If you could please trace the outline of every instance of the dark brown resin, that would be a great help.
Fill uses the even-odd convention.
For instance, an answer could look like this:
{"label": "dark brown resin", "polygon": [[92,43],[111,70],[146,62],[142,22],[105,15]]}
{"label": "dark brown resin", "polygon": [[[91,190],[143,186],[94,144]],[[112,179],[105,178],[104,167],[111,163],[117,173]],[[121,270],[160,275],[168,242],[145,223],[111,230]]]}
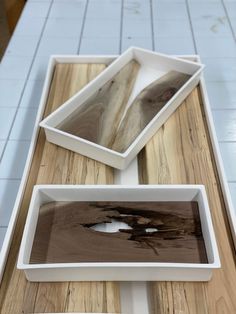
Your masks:
{"label": "dark brown resin", "polygon": [[[83,262],[168,262],[207,263],[207,257],[201,227],[197,202],[52,202],[41,206],[30,259],[30,263],[60,263]],[[126,229],[111,233],[96,231],[91,228],[101,223],[111,223],[112,220],[125,223],[133,229]]]}

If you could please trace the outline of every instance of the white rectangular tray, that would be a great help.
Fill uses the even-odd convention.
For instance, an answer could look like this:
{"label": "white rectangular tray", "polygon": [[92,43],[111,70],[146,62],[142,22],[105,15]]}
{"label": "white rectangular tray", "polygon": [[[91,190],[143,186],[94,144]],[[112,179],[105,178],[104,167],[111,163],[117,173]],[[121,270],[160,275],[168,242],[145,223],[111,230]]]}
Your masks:
{"label": "white rectangular tray", "polygon": [[[17,197],[4,240],[0,256],[0,279],[2,280],[6,263],[9,255],[9,250],[10,250],[18,216],[19,215],[26,186],[31,169],[39,132],[39,123],[42,119],[45,109],[47,98],[56,63],[62,63],[66,64],[70,63],[79,64],[87,63],[110,64],[119,56],[115,55],[53,55],[50,59],[41,99],[29,151],[25,167]],[[236,217],[229,189],[217,139],[212,115],[206,87],[203,75],[200,80],[200,87],[204,112],[216,164],[217,171],[219,175],[220,185],[223,195],[231,229],[231,234],[236,248]],[[126,171],[115,171],[115,178],[116,184],[138,184],[138,175],[136,167],[132,168],[128,167]],[[200,62],[199,55],[183,55],[177,57],[193,61]],[[144,310],[139,313],[146,313]],[[135,282],[133,286],[138,285]],[[140,304],[136,305],[140,308]],[[127,298],[127,293],[124,294]],[[144,294],[142,290],[142,297]],[[136,297],[135,301],[139,299]],[[134,312],[128,311],[129,313]]]}
{"label": "white rectangular tray", "polygon": [[[76,152],[104,163],[118,169],[125,169],[131,161],[139,152],[168,118],[177,108],[192,90],[199,82],[201,72],[204,66],[202,64],[173,57],[135,47],[131,47],[123,54],[111,63],[105,59],[104,64],[111,64],[99,75],[76,94],[41,122],[39,125],[45,129],[46,135],[48,141]],[[147,125],[126,150],[122,153],[105,147],[63,131],[56,127],[61,123],[89,98],[94,92],[99,90],[106,82],[113,78],[115,74],[119,72],[121,68],[132,60],[136,60],[141,65],[133,90],[127,103],[127,108],[138,94],[148,85],[164,74],[172,70],[181,72],[190,75],[190,79],[185,83]],[[51,66],[47,72],[53,72],[54,68],[51,61]]]}
{"label": "white rectangular tray", "polygon": [[[206,194],[204,186],[198,185],[122,185],[114,185],[110,186],[104,185],[96,186],[92,185],[88,186],[64,185],[39,185],[34,188],[20,249],[17,267],[25,271],[27,279],[31,281],[206,281],[210,280],[212,273],[212,269],[220,267],[220,262]],[[42,264],[31,264],[29,263],[38,217],[39,209],[41,205],[53,201],[198,201],[202,231],[208,259],[208,263],[186,263],[132,262],[127,263],[123,262],[89,263],[64,263]]]}

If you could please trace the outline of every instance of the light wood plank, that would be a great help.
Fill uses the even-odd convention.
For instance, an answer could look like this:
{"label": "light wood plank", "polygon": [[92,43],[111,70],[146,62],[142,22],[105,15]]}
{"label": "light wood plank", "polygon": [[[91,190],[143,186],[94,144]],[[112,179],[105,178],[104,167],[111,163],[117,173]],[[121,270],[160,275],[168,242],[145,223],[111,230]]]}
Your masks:
{"label": "light wood plank", "polygon": [[[51,144],[45,141],[45,137],[42,129],[39,134],[37,145],[19,216],[6,268],[1,287],[0,294],[1,313],[25,313],[79,311],[103,311],[120,312],[119,304],[118,285],[114,283],[80,283],[76,282],[72,283],[67,282],[63,283],[31,283],[27,281],[23,272],[16,269],[16,263],[19,247],[33,186],[35,183],[42,184],[99,184],[113,183],[113,170],[109,167],[87,158]],[[44,116],[47,116],[50,112],[54,110],[92,79],[105,68],[105,65],[65,64],[57,64],[55,70]],[[112,296],[112,302],[106,298]],[[83,310],[83,304],[86,304]]]}
{"label": "light wood plank", "polygon": [[196,88],[179,108],[168,120],[147,145],[140,155],[139,163],[146,166],[140,168],[142,172],[140,178],[141,182],[152,184],[204,184],[206,188],[218,244],[222,266],[222,268],[214,271],[212,280],[208,283],[187,283],[183,282],[163,283],[153,283],[155,305],[157,313],[236,313],[236,280],[235,255],[226,215],[222,194],[216,169],[214,159],[206,125],[202,112],[203,108],[201,102],[198,89]]}

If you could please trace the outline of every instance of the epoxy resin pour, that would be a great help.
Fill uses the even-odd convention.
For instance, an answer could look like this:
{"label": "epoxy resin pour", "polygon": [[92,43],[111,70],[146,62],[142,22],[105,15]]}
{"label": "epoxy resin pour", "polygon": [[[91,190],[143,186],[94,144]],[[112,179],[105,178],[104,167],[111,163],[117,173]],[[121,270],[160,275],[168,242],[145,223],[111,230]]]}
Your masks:
{"label": "epoxy resin pour", "polygon": [[29,263],[63,263],[86,262],[168,262],[191,263],[208,263],[201,226],[198,207],[198,203],[193,201],[151,202],[63,202],[59,201],[48,203],[40,207],[38,220]]}

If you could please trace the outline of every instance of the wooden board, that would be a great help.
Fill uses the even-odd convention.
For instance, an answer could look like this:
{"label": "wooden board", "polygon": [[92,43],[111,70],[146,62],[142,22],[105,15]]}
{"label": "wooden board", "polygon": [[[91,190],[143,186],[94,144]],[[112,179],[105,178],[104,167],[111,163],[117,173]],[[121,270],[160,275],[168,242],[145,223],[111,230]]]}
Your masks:
{"label": "wooden board", "polygon": [[[140,183],[204,183],[206,187],[212,213],[222,264],[222,269],[214,271],[213,278],[209,283],[162,282],[151,284],[152,300],[156,313],[236,313],[236,273],[233,246],[226,216],[225,208],[209,139],[198,89],[195,89],[187,99],[156,134],[139,155],[139,163]],[[16,269],[16,261],[33,185],[37,183],[57,183],[72,184],[79,183],[83,184],[94,183],[112,184],[114,176],[113,169],[100,163],[58,147],[45,141],[44,131],[40,130],[36,148],[15,231],[0,291],[0,303],[1,313],[36,313],[59,312],[100,312],[111,313],[120,312],[119,284],[112,282],[98,282],[80,283],[76,282],[52,283],[28,283],[23,272]],[[105,65],[67,64],[57,64],[55,70],[44,116],[50,113],[104,69]]]}
{"label": "wooden board", "polygon": [[9,30],[11,34],[12,34],[19,19],[25,4],[25,1],[23,0],[5,0],[0,2],[3,2],[5,7],[8,25],[9,25]]}
{"label": "wooden board", "polygon": [[[27,281],[23,272],[16,269],[16,264],[18,252],[32,190],[34,183],[43,184],[47,183],[62,184],[104,184],[113,183],[113,169],[94,161],[56,146],[45,141],[44,131],[42,129],[39,134],[37,145],[18,220],[9,256],[1,286],[0,295],[0,299],[1,313],[10,313],[15,314],[22,313],[55,312],[120,312],[118,283],[106,282],[80,283],[75,282],[71,283],[31,283]],[[55,109],[104,69],[105,65],[57,65],[53,78],[45,112],[45,116]]]}
{"label": "wooden board", "polygon": [[144,129],[159,112],[178,91],[190,78],[190,75],[189,75],[175,71],[170,71],[153,82],[147,86],[139,93],[131,104],[121,122],[116,135],[113,141],[111,148],[119,152],[124,153],[133,142]]}
{"label": "wooden board", "polygon": [[10,39],[10,34],[7,17],[7,13],[5,7],[5,5],[3,1],[0,1],[0,60],[1,60]]}

